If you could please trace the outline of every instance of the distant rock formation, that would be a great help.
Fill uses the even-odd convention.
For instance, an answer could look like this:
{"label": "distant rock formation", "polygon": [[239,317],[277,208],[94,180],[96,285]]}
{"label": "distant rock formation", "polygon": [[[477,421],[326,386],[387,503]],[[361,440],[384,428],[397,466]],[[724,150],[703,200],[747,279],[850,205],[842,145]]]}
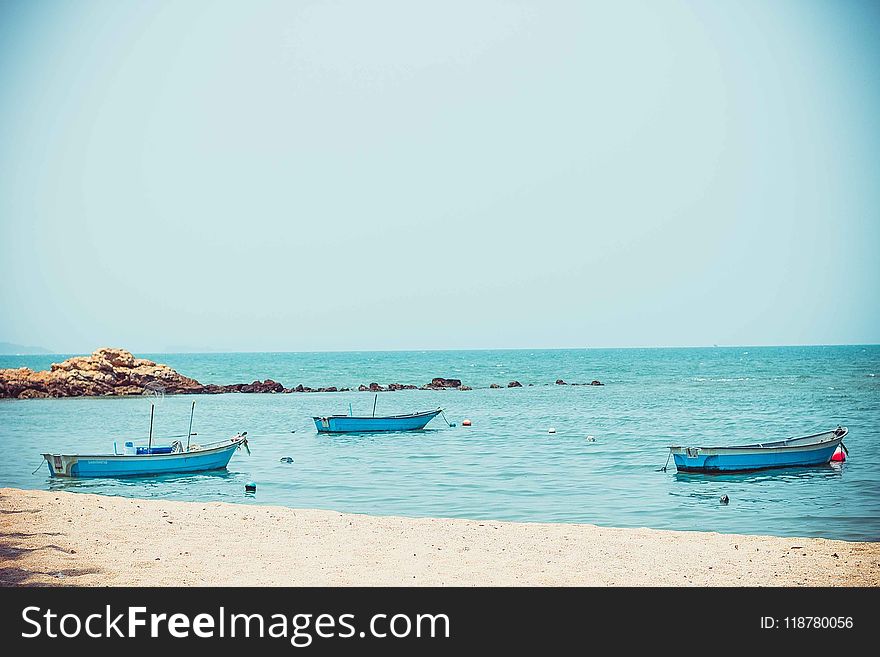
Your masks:
{"label": "distant rock formation", "polygon": [[38,346],[29,346],[6,342],[0,342],[0,355],[24,355],[47,354],[53,353],[52,351]]}
{"label": "distant rock formation", "polygon": [[489,387],[492,389],[498,389],[502,388],[502,386],[498,384],[494,383],[492,383]]}
{"label": "distant rock formation", "polygon": [[512,381],[508,383],[507,387],[509,388],[513,388],[522,387],[521,383],[517,381]]}
{"label": "distant rock formation", "polygon": [[149,360],[136,358],[129,352],[121,349],[101,348],[89,356],[72,357],[60,363],[53,363],[49,371],[34,371],[27,368],[0,370],[0,397],[11,398],[28,398],[137,395],[153,391],[173,394],[182,393],[202,393],[204,388],[198,381],[182,375],[167,366]]}
{"label": "distant rock formation", "polygon": [[567,385],[567,384],[562,378],[556,380],[556,385]]}

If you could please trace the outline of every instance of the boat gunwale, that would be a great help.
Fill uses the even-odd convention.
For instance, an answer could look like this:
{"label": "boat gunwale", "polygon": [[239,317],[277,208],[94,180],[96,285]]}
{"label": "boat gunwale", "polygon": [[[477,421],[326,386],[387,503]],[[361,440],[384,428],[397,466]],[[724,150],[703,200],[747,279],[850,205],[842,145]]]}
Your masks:
{"label": "boat gunwale", "polygon": [[210,443],[211,447],[203,447],[197,450],[160,454],[84,454],[42,453],[41,456],[48,461],[51,458],[57,457],[64,458],[107,460],[125,460],[129,461],[142,460],[166,460],[188,456],[192,457],[215,453],[230,448],[239,448],[247,438],[241,436],[232,439],[226,444]]}
{"label": "boat gunwale", "polygon": [[[701,453],[718,452],[726,454],[756,453],[772,453],[814,450],[821,447],[825,447],[837,441],[838,445],[848,434],[847,427],[841,427],[843,433],[837,434],[836,429],[824,431],[799,437],[793,437],[782,440],[773,441],[766,443],[755,443],[743,445],[703,447],[676,445],[671,445],[667,448],[674,453],[682,453],[681,450],[693,449],[699,449]],[[791,441],[805,440],[826,435],[832,436],[830,438],[800,445],[788,445]]]}
{"label": "boat gunwale", "polygon": [[434,410],[417,412],[413,413],[387,416],[363,416],[341,415],[317,416],[312,416],[312,420],[327,420],[341,418],[360,420],[380,420],[409,419],[423,417],[430,415],[437,416],[443,411],[442,407]]}

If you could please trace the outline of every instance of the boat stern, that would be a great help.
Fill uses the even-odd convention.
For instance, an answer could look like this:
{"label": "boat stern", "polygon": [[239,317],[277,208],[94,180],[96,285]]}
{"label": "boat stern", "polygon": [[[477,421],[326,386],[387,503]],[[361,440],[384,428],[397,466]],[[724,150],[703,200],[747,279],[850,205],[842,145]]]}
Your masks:
{"label": "boat stern", "polygon": [[711,456],[698,447],[689,447],[671,446],[669,449],[677,470],[682,471],[704,471],[710,468],[710,460]]}
{"label": "boat stern", "polygon": [[46,461],[50,476],[57,477],[66,477],[75,476],[73,469],[76,464],[76,459],[68,456],[45,453],[41,455]]}

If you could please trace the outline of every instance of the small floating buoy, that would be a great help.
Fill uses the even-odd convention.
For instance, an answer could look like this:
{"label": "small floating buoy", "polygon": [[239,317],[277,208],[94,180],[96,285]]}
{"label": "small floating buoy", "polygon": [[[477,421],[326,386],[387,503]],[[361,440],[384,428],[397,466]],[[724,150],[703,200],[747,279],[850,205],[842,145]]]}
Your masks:
{"label": "small floating buoy", "polygon": [[461,426],[468,426],[468,427],[472,425],[472,423],[470,419],[464,419],[461,424],[463,425]]}
{"label": "small floating buoy", "polygon": [[245,491],[248,492],[256,492],[256,483],[254,482],[249,482],[245,484]]}
{"label": "small floating buoy", "polygon": [[556,433],[556,429],[554,427],[550,427],[548,430],[548,434],[554,434]]}
{"label": "small floating buoy", "polygon": [[725,494],[720,497],[720,503],[724,505],[728,504],[729,503],[729,499],[728,495]]}
{"label": "small floating buoy", "polygon": [[281,462],[286,463],[293,463],[294,461],[295,460],[291,457],[282,457],[280,460]]}
{"label": "small floating buoy", "polygon": [[839,445],[835,451],[831,458],[831,462],[844,462],[846,459],[846,455]]}
{"label": "small floating buoy", "polygon": [[592,435],[588,435],[586,438],[587,442],[595,442],[596,440],[594,436]]}

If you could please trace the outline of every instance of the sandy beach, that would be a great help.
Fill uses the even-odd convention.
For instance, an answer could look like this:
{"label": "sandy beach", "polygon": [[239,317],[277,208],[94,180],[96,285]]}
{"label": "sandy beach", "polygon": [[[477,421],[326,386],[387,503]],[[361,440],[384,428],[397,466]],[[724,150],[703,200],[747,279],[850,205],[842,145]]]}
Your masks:
{"label": "sandy beach", "polygon": [[800,585],[873,586],[880,584],[880,543],[599,527],[591,525],[522,523],[450,519],[381,517],[282,507],[164,501],[0,488],[0,585],[154,586],[173,585],[289,585],[293,586],[412,585],[418,586],[525,585],[796,586]]}

